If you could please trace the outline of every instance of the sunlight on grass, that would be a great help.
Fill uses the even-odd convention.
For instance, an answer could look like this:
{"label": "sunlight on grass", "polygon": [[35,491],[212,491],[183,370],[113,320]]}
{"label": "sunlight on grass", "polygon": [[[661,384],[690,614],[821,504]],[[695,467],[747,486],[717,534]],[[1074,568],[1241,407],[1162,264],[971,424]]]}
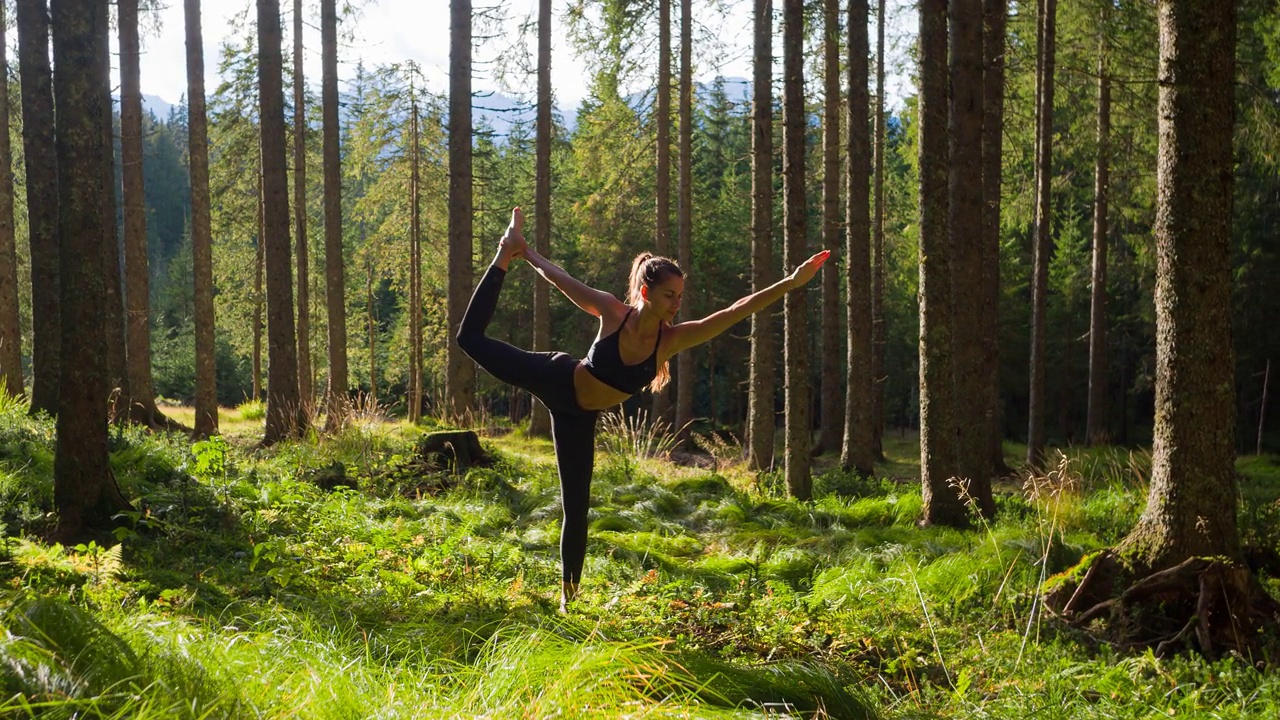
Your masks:
{"label": "sunlight on grass", "polygon": [[[638,455],[634,443],[601,444],[593,482],[587,562],[581,593],[567,617],[557,616],[561,506],[551,443],[505,426],[482,437],[492,464],[458,470],[431,468],[416,456],[416,440],[436,422],[411,426],[376,412],[338,432],[258,449],[262,421],[225,409],[220,464],[186,438],[128,426],[112,430],[113,471],[140,512],[125,518],[121,545],[105,538],[79,549],[48,545],[38,538],[52,504],[52,424],[0,406],[0,527],[0,691],[0,717],[282,718],[567,717],[571,718],[1149,717],[1151,713],[1271,717],[1280,706],[1280,679],[1245,662],[1155,659],[1092,648],[1045,617],[1038,599],[1042,581],[1123,536],[1143,508],[1150,453],[1112,448],[1065,451],[1047,473],[1002,482],[996,492],[999,518],[972,531],[916,527],[922,510],[915,437],[890,434],[879,478],[865,478],[819,463],[813,502],[795,502],[745,468],[727,440],[706,438],[679,461]],[[1280,518],[1273,458],[1242,458],[1241,535],[1253,546],[1280,548]],[[184,409],[166,406],[166,413],[189,425]]]}

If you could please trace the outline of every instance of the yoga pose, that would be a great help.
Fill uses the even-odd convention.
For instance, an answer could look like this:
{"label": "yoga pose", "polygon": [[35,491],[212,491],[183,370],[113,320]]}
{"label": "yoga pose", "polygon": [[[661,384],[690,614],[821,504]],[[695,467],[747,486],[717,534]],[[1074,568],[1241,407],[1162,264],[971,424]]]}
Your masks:
{"label": "yoga pose", "polygon": [[[586,550],[589,495],[593,469],[596,421],[600,411],[621,403],[646,386],[657,392],[669,379],[668,360],[678,352],[708,341],[781,298],[789,291],[807,284],[830,255],[828,250],[812,256],[782,280],[700,320],[672,324],[681,303],[684,286],[683,271],[671,260],[644,253],[634,259],[626,303],[609,293],[589,287],[529,247],[522,236],[523,215],[516,207],[494,259],[477,286],[456,335],[461,349],[493,377],[533,393],[549,410],[562,495],[563,517],[560,548],[562,563],[561,611],[577,593]],[[523,259],[582,310],[600,319],[600,331],[583,361],[561,352],[531,353],[485,335],[511,260]]]}

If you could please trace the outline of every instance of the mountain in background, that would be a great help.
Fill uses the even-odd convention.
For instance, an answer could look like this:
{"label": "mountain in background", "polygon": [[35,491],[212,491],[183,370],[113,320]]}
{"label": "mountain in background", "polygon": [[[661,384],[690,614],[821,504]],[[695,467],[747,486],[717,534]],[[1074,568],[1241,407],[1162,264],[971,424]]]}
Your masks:
{"label": "mountain in background", "polygon": [[[478,94],[473,100],[473,125],[477,128],[488,127],[499,142],[509,134],[513,125],[522,121],[531,127],[535,121],[536,107],[532,104],[525,104],[513,97],[494,92]],[[750,105],[752,84],[750,79],[738,77],[721,78],[727,99],[731,104],[742,107],[743,113]],[[176,104],[156,95],[142,94],[144,112],[151,112],[160,123],[166,121]],[[575,128],[579,104],[571,107],[557,107],[556,111],[570,132]],[[707,102],[711,95],[713,83],[698,83],[696,91],[697,102]],[[637,108],[650,101],[651,93],[634,93],[627,96],[628,103]],[[675,110],[673,97],[673,115]]]}

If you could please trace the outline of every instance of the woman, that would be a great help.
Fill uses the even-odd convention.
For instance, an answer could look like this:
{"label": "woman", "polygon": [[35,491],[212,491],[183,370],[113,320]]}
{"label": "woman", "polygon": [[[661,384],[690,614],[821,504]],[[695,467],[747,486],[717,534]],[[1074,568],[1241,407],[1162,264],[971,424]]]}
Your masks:
{"label": "woman", "polygon": [[[494,377],[533,393],[549,410],[562,494],[563,516],[561,539],[562,577],[561,611],[577,593],[585,554],[590,483],[592,478],[596,422],[599,412],[622,402],[646,386],[657,392],[669,379],[668,360],[679,351],[707,342],[742,320],[782,298],[785,293],[808,283],[831,254],[827,250],[810,257],[786,278],[700,320],[672,324],[681,302],[684,286],[683,271],[669,259],[643,254],[633,261],[627,303],[579,281],[529,247],[522,236],[523,215],[516,207],[493,262],[477,285],[456,336],[461,349]],[[562,352],[533,353],[485,336],[510,262],[521,258],[585,312],[600,318],[600,330],[585,359],[580,361]]]}

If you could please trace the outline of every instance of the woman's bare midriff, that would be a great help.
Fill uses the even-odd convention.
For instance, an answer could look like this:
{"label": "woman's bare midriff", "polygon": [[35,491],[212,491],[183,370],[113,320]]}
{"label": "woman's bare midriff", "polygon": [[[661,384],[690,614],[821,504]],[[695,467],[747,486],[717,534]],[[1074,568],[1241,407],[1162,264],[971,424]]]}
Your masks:
{"label": "woman's bare midriff", "polygon": [[628,399],[630,395],[608,385],[591,375],[583,363],[580,360],[574,371],[575,396],[578,403],[584,410],[593,411],[605,410],[621,403]]}

